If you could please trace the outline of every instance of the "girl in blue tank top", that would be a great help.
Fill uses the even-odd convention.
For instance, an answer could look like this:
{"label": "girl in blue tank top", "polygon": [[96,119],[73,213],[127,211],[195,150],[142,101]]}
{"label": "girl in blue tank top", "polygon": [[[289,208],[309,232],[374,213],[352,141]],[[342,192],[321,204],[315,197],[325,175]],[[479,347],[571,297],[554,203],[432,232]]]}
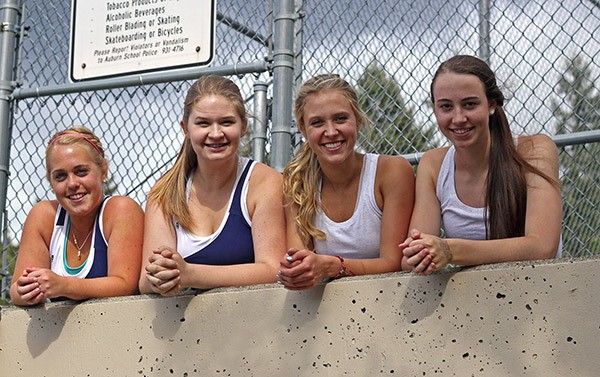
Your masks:
{"label": "girl in blue tank top", "polygon": [[185,139],[175,164],[155,185],[150,192],[146,208],[144,259],[139,285],[141,293],[158,293],[165,296],[173,295],[187,287],[203,289],[274,282],[279,260],[285,251],[285,221],[283,208],[281,175],[266,165],[238,156],[239,141],[246,134],[247,120],[243,99],[237,85],[227,78],[216,76],[205,76],[191,85],[184,103],[184,114],[180,123]]}
{"label": "girl in blue tank top", "polygon": [[46,151],[47,178],[57,199],[38,202],[28,214],[24,227],[11,288],[11,300],[14,305],[34,305],[50,300],[68,299],[81,300],[91,298],[136,294],[141,260],[143,233],[143,213],[139,205],[129,198],[120,196],[105,198],[103,194],[103,185],[108,173],[108,165],[100,140],[85,127],[74,127],[57,133],[51,138]]}

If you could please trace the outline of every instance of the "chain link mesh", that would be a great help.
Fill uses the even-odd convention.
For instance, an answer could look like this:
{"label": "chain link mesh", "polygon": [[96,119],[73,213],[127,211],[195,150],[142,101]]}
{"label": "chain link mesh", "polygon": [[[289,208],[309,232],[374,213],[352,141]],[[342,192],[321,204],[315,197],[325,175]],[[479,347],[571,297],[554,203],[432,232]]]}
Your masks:
{"label": "chain link mesh", "polygon": [[[297,56],[302,59],[300,72],[295,72],[299,82],[319,73],[339,73],[357,88],[362,106],[372,123],[370,131],[362,134],[359,141],[361,148],[369,152],[397,154],[413,153],[444,145],[445,140],[437,129],[429,101],[429,87],[432,75],[440,62],[457,53],[478,55],[488,60],[509,98],[506,108],[514,132],[557,134],[600,129],[599,60],[600,4],[595,0],[407,0],[295,1],[299,16]],[[11,273],[23,223],[34,202],[53,197],[45,178],[44,151],[49,137],[58,130],[77,124],[85,125],[102,137],[109,161],[111,184],[117,194],[129,195],[144,206],[146,193],[159,176],[173,163],[182,139],[179,127],[183,98],[189,81],[18,100],[16,104],[12,132],[10,177],[7,198],[8,234],[4,249]],[[566,256],[586,256],[600,252],[598,204],[600,200],[599,143],[562,147],[560,155],[565,215],[563,233]],[[23,20],[28,32],[19,55],[18,77],[25,87],[42,87],[67,83],[67,72],[70,8],[69,2],[29,0]],[[271,5],[267,1],[219,0],[217,6],[216,51],[213,67],[269,59],[271,54],[268,44],[272,27]],[[232,77],[250,100],[254,80],[271,81],[270,74],[264,73]],[[257,33],[254,39],[235,30],[231,20]]]}

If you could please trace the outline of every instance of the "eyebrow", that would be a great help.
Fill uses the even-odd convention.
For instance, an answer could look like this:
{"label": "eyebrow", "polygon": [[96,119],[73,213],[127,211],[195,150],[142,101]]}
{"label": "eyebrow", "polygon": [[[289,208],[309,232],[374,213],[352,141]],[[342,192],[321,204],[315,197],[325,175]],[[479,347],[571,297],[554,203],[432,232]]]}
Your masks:
{"label": "eyebrow", "polygon": [[[92,165],[89,164],[81,164],[74,166],[73,169],[88,168]],[[69,170],[67,169],[54,169],[56,170],[51,170],[51,173],[58,172],[63,172]]]}
{"label": "eyebrow", "polygon": [[[463,98],[460,100],[461,102],[468,101],[477,100],[481,100],[481,98],[477,96],[470,96],[468,97]],[[434,101],[437,103],[440,102],[452,102],[452,100],[447,98],[441,98]]]}
{"label": "eyebrow", "polygon": [[[225,115],[217,117],[215,118],[219,121],[223,120],[227,120],[234,119],[234,120],[238,118],[238,116],[234,114],[230,114],[232,115]],[[193,119],[196,120],[212,120],[213,118],[214,117],[199,115],[193,116]]]}

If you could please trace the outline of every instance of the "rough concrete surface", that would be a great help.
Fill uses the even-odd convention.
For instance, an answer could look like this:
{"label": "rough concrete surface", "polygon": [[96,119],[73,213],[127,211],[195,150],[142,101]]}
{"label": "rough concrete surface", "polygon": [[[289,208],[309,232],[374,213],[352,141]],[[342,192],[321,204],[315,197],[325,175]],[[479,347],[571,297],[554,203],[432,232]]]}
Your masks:
{"label": "rough concrete surface", "polygon": [[151,295],[48,304],[33,308],[2,307],[0,321],[0,376],[369,376],[600,376],[598,347],[600,336],[600,258],[502,264],[450,270],[425,277],[406,272],[340,279],[309,291],[291,292],[277,285],[265,285],[220,289],[165,298]]}

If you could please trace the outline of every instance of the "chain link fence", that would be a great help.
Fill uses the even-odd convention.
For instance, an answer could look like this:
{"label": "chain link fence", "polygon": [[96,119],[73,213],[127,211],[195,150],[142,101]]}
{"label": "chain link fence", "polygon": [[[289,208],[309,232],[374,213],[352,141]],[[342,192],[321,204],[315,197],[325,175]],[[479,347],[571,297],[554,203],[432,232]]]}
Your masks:
{"label": "chain link fence", "polygon": [[[479,55],[491,64],[509,98],[506,109],[515,133],[542,133],[553,135],[600,129],[599,59],[600,3],[595,0],[347,0],[295,0],[295,85],[316,74],[334,72],[340,74],[356,87],[363,107],[372,123],[371,130],[360,136],[360,147],[369,152],[409,155],[443,145],[446,141],[437,129],[429,101],[429,85],[434,71],[442,61],[457,53]],[[45,178],[44,153],[48,138],[58,130],[77,124],[84,124],[102,137],[109,161],[110,185],[116,194],[128,195],[143,205],[149,188],[173,163],[182,141],[179,123],[182,113],[182,102],[190,81],[168,83],[20,99],[14,103],[3,257],[3,269],[12,273],[23,222],[34,203],[54,197]],[[588,142],[560,147],[560,153],[565,217],[563,231],[566,256],[588,256],[600,252],[600,220],[598,214],[600,199],[600,144]],[[22,28],[26,32],[18,52],[17,79],[26,88],[60,85],[68,81],[69,2],[29,0],[22,15]],[[273,2],[249,0],[219,0],[217,4],[216,51],[212,66],[231,65],[260,60],[272,62]],[[255,81],[272,83],[271,71],[231,76],[248,99],[248,110],[252,109],[252,86]],[[292,149],[301,141],[296,132]],[[267,161],[272,144],[266,143]],[[247,154],[252,144],[248,142],[244,150]]]}

